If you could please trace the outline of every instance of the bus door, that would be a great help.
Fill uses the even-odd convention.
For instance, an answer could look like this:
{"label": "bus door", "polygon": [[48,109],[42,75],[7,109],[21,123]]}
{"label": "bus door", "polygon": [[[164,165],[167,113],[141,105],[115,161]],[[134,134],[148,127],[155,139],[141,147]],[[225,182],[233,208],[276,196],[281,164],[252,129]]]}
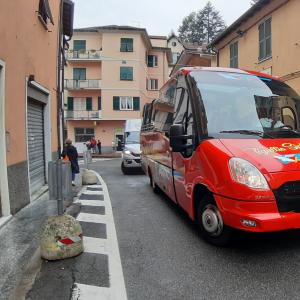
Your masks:
{"label": "bus door", "polygon": [[[195,173],[196,164],[192,164],[193,156],[193,147],[194,139],[189,139],[187,142],[191,147],[181,152],[172,152],[173,178],[175,191],[177,202],[182,208],[188,212],[190,212],[192,203],[192,187],[193,177]],[[183,124],[185,134],[195,136],[194,132],[194,128],[193,115],[192,111],[190,98],[188,90],[186,86],[184,76],[178,82],[176,93],[175,102],[174,124]]]}

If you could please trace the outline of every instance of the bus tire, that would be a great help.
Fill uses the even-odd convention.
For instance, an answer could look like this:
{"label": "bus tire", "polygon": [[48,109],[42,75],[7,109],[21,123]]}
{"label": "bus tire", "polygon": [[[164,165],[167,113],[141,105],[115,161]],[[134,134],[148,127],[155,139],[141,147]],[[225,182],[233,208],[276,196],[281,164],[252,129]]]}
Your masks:
{"label": "bus tire", "polygon": [[211,244],[218,246],[225,246],[229,244],[231,240],[232,236],[232,229],[224,224],[221,214],[215,201],[213,195],[207,193],[201,200],[200,198],[197,208],[197,214],[196,218],[197,224],[199,228],[200,233],[204,239]]}

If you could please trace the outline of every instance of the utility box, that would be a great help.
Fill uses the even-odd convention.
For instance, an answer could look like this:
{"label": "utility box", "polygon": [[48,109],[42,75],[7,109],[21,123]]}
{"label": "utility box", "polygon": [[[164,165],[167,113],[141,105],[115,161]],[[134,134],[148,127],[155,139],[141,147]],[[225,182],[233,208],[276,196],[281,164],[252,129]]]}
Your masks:
{"label": "utility box", "polygon": [[[57,161],[50,161],[48,164],[48,178],[49,196],[50,200],[58,200],[59,197],[58,190],[61,184],[62,196],[62,200],[64,200],[68,199],[68,200],[72,199],[72,181],[71,164],[69,161],[59,160]],[[61,178],[61,182],[59,182],[58,178]]]}

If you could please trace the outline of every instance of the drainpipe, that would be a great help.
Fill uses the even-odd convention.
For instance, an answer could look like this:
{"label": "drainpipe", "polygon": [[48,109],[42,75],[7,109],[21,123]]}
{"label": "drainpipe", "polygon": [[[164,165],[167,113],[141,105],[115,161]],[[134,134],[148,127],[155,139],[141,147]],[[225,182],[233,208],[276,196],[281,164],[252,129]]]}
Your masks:
{"label": "drainpipe", "polygon": [[62,49],[62,41],[63,13],[63,0],[61,0],[60,3],[59,25],[59,31],[58,29],[59,34],[58,41],[58,55],[57,59],[58,63],[57,70],[57,87],[56,91],[57,97],[57,131],[58,151],[57,149],[58,155],[59,159],[62,151],[61,138],[62,137],[61,128],[62,114],[62,95],[63,83],[61,82],[62,76],[61,72],[62,64],[62,57],[61,53]]}

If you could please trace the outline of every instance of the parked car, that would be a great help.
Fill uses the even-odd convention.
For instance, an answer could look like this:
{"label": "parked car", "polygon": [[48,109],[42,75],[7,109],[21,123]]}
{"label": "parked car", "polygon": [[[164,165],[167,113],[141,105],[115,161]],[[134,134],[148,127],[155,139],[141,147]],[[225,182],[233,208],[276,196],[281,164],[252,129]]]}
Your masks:
{"label": "parked car", "polygon": [[122,153],[122,159],[121,168],[122,172],[126,175],[130,173],[133,168],[137,169],[137,168],[141,169],[140,150],[140,135],[141,123],[141,119],[131,119],[126,121],[124,135],[124,145]]}
{"label": "parked car", "polygon": [[207,68],[194,67],[182,69],[161,88],[159,98],[144,108],[142,132],[141,130],[142,167],[149,177],[151,186],[155,192],[161,190],[186,211],[191,219],[196,221],[204,238],[211,243],[218,245],[224,245],[229,242],[232,235],[232,228],[254,232],[269,232],[300,228],[300,99],[296,92],[282,81],[265,74],[235,69]]}

